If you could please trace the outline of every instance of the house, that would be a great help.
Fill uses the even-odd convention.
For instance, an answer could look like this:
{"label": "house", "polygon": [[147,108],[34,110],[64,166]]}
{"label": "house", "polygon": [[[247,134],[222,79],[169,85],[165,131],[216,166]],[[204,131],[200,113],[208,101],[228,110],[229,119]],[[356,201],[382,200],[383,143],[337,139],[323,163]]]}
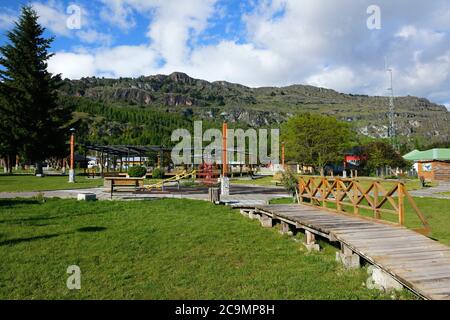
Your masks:
{"label": "house", "polygon": [[432,150],[422,151],[415,150],[403,156],[404,160],[414,161],[414,167],[417,172],[419,177],[423,177],[425,180],[434,181],[450,181],[450,149],[430,149]]}

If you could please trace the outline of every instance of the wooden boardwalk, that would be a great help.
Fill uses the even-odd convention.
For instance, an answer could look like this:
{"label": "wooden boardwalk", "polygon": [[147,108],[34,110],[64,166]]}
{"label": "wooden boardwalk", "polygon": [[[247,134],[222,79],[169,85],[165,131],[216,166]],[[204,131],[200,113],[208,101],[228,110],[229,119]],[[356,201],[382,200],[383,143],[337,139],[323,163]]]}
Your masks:
{"label": "wooden boardwalk", "polygon": [[317,207],[297,204],[293,205],[260,205],[255,208],[255,213],[261,214],[270,218],[284,222],[298,229],[303,229],[326,238],[333,242],[339,242],[349,248],[356,254],[393,276],[396,280],[420,296],[426,299],[450,300],[450,247],[446,246],[404,227],[385,224],[375,221],[368,220],[358,217],[331,212]]}

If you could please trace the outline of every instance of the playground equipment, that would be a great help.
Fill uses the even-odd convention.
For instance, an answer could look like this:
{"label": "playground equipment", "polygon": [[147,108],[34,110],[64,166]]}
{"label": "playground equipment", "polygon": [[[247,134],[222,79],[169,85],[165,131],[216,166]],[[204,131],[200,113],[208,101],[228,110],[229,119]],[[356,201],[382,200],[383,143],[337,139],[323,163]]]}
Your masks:
{"label": "playground equipment", "polygon": [[154,184],[144,186],[143,189],[146,191],[160,190],[164,192],[164,188],[168,183],[175,182],[178,184],[178,189],[180,186],[180,181],[187,178],[191,177],[198,180],[200,183],[202,185],[210,187],[218,184],[219,171],[216,165],[208,164],[203,163],[199,165],[198,169],[190,172],[185,171],[170,178],[166,179]]}
{"label": "playground equipment", "polygon": [[144,190],[149,191],[156,190],[160,189],[158,190],[164,191],[164,185],[171,182],[177,182],[179,187],[180,180],[185,179],[189,177],[195,177],[198,171],[194,170],[191,172],[183,171],[182,173],[161,181],[157,183],[150,185],[144,185]]}
{"label": "playground equipment", "polygon": [[199,165],[199,169],[197,173],[197,176],[200,181],[200,183],[206,186],[210,187],[216,185],[218,182],[219,174],[220,176],[219,170],[216,165],[204,163]]}

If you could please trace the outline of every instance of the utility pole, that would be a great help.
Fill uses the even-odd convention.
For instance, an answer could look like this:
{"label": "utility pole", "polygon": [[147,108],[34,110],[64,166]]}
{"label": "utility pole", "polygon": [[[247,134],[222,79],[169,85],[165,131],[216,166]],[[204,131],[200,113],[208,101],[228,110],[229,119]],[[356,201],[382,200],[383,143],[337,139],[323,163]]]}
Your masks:
{"label": "utility pole", "polygon": [[73,128],[70,129],[71,134],[70,141],[70,162],[69,179],[69,183],[75,183],[75,174],[74,155],[74,144],[75,142],[74,137],[75,129]]}
{"label": "utility pole", "polygon": [[388,117],[389,121],[388,130],[388,137],[391,141],[393,148],[397,151],[398,147],[396,139],[396,133],[395,112],[394,94],[393,83],[393,69],[389,68],[386,60],[386,69],[389,74],[390,78],[390,86],[387,90],[389,93],[389,106]]}
{"label": "utility pole", "polygon": [[221,195],[223,195],[228,196],[230,187],[229,186],[228,172],[227,145],[227,138],[228,126],[226,122],[223,123],[222,132],[222,177],[220,178],[221,186]]}

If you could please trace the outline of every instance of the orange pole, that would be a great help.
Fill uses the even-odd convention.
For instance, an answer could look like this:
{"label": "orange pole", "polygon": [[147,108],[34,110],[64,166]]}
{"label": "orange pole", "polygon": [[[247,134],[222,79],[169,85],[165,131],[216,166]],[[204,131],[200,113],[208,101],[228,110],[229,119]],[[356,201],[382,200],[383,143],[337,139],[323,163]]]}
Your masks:
{"label": "orange pole", "polygon": [[223,137],[223,141],[222,148],[223,146],[222,161],[222,174],[225,178],[227,176],[228,168],[227,169],[228,164],[227,157],[227,124],[225,121],[223,124],[222,133]]}
{"label": "orange pole", "polygon": [[74,133],[71,134],[70,143],[70,169],[74,170]]}

